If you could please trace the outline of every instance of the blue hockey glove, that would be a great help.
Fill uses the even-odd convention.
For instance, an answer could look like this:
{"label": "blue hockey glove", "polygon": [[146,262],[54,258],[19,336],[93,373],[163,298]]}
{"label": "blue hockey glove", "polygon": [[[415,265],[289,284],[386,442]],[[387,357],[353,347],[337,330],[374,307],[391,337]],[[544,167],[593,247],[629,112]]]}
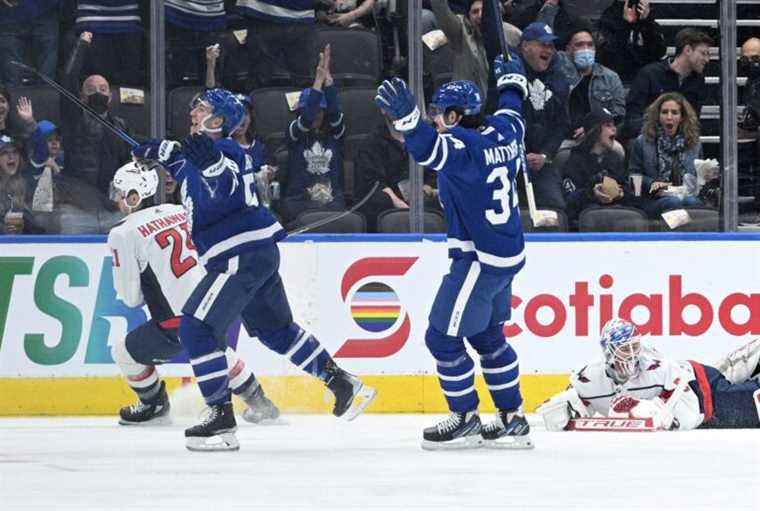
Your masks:
{"label": "blue hockey glove", "polygon": [[397,77],[390,80],[385,80],[378,88],[374,101],[376,105],[394,120],[394,127],[401,132],[413,130],[419,122],[420,114],[419,110],[416,105],[416,101],[404,81]]}
{"label": "blue hockey glove", "polygon": [[182,145],[183,151],[188,161],[195,165],[199,169],[203,172],[210,167],[214,166],[219,163],[222,158],[221,152],[214,147],[214,140],[204,134],[193,134],[184,139]]}
{"label": "blue hockey glove", "polygon": [[528,92],[524,65],[520,56],[515,52],[510,49],[510,59],[506,62],[503,55],[499,55],[494,59],[493,68],[494,74],[496,79],[497,87],[500,92],[508,88],[515,88],[520,94],[523,99],[527,98]]}
{"label": "blue hockey glove", "polygon": [[138,146],[132,149],[133,156],[139,160],[149,160],[156,161],[164,165],[169,164],[174,161],[181,149],[179,143],[169,140],[149,139]]}

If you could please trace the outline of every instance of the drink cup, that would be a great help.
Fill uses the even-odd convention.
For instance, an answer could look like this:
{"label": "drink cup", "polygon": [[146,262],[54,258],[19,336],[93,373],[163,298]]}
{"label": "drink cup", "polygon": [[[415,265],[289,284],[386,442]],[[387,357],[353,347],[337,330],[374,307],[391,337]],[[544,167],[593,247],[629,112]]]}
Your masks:
{"label": "drink cup", "polygon": [[641,191],[643,176],[642,174],[631,174],[630,177],[632,187],[634,192],[634,196],[639,197],[641,196]]}
{"label": "drink cup", "polygon": [[7,212],[4,219],[5,223],[5,230],[6,234],[19,234],[23,233],[24,227],[24,221],[22,212]]}

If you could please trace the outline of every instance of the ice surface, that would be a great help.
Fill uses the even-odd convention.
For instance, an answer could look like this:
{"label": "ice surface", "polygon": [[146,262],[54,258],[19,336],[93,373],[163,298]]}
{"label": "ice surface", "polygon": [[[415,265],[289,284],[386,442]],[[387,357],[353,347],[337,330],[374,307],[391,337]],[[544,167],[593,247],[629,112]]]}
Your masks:
{"label": "ice surface", "polygon": [[141,428],[116,426],[116,418],[0,418],[0,511],[177,510],[189,511],[340,509],[447,510],[661,510],[760,511],[760,431],[738,430],[624,434],[600,433],[548,433],[532,418],[535,451],[493,451],[427,452],[420,449],[421,429],[441,418],[433,415],[363,415],[350,424],[326,415],[289,415],[285,426],[257,426],[239,422],[240,452],[190,453],[184,448],[183,427],[194,421],[185,419],[168,427]]}

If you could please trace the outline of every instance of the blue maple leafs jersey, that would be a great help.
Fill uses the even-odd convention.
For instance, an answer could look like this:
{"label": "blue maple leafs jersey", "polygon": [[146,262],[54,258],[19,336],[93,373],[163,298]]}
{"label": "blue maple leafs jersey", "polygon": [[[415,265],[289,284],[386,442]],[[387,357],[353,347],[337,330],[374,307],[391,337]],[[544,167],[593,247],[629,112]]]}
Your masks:
{"label": "blue maple leafs jersey", "polygon": [[440,135],[431,125],[422,122],[404,135],[409,152],[420,164],[438,172],[439,194],[448,226],[449,257],[479,260],[485,272],[515,275],[525,263],[524,240],[518,205],[516,182],[518,173],[525,163],[524,136],[525,129],[522,117],[522,102],[515,91],[508,89],[500,95],[499,110],[492,116],[487,116],[480,130],[455,127]]}
{"label": "blue maple leafs jersey", "polygon": [[204,265],[225,261],[255,245],[276,242],[285,237],[285,231],[269,210],[260,203],[257,195],[254,175],[255,171],[253,159],[232,139],[219,139],[213,147],[219,152],[218,162],[205,169],[199,169],[185,158],[181,152],[173,156],[173,162],[166,167],[179,183],[182,200],[188,215],[193,241]]}

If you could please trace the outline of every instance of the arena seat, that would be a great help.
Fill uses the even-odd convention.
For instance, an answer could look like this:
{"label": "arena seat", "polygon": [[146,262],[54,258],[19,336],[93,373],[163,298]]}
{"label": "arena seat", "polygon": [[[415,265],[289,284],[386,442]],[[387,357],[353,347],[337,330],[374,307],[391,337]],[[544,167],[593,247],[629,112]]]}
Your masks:
{"label": "arena seat", "polygon": [[542,208],[540,209],[553,211],[557,213],[558,221],[558,225],[554,226],[546,226],[534,227],[528,209],[520,210],[521,221],[524,232],[546,233],[551,232],[568,232],[568,220],[564,211],[558,209],[548,208]]}
{"label": "arena seat", "polygon": [[691,221],[672,230],[662,219],[657,219],[657,225],[662,232],[719,232],[721,229],[719,212],[715,209],[707,207],[688,207],[683,209],[687,211]]}
{"label": "arena seat", "polygon": [[344,119],[347,137],[372,133],[376,127],[385,121],[380,111],[374,103],[374,99],[378,90],[374,87],[353,87],[340,89],[339,94],[342,109],[345,115]]}
{"label": "arena seat", "polygon": [[286,94],[301,90],[294,87],[272,87],[253,90],[251,94],[255,128],[258,135],[265,139],[270,150],[277,149],[273,144],[280,144],[284,142],[289,124],[295,117],[289,109]]}
{"label": "arena seat", "polygon": [[317,33],[319,48],[323,48],[327,43],[331,45],[332,63],[331,67],[332,75],[336,83],[341,86],[350,85],[364,85],[373,86],[379,83],[382,73],[382,55],[380,38],[378,34],[373,31],[362,29],[328,28],[320,28]]}
{"label": "arena seat", "polygon": [[[363,215],[357,212],[348,212],[347,214],[322,226],[309,230],[308,233],[328,233],[343,234],[362,233],[366,232],[366,221]],[[301,213],[293,222],[288,225],[288,230],[291,231],[318,221],[332,217],[340,213],[340,211],[310,210]]]}
{"label": "arena seat", "polygon": [[[127,87],[121,87],[117,85],[111,88],[112,98],[110,109],[112,114],[125,120],[129,133],[134,137],[140,139],[147,138],[150,133],[150,91],[146,89]],[[140,103],[135,103],[130,102],[129,95],[129,89],[141,92]]]}
{"label": "arena seat", "polygon": [[650,229],[650,222],[645,213],[637,209],[623,206],[613,206],[609,207],[591,207],[584,210],[580,213],[578,227],[579,232],[648,232]]}
{"label": "arena seat", "polygon": [[[409,211],[401,209],[392,209],[381,212],[378,216],[377,221],[377,229],[379,233],[410,233],[409,216]],[[442,214],[434,211],[424,211],[424,215],[423,224],[425,233],[442,233],[446,232],[446,224]]]}

